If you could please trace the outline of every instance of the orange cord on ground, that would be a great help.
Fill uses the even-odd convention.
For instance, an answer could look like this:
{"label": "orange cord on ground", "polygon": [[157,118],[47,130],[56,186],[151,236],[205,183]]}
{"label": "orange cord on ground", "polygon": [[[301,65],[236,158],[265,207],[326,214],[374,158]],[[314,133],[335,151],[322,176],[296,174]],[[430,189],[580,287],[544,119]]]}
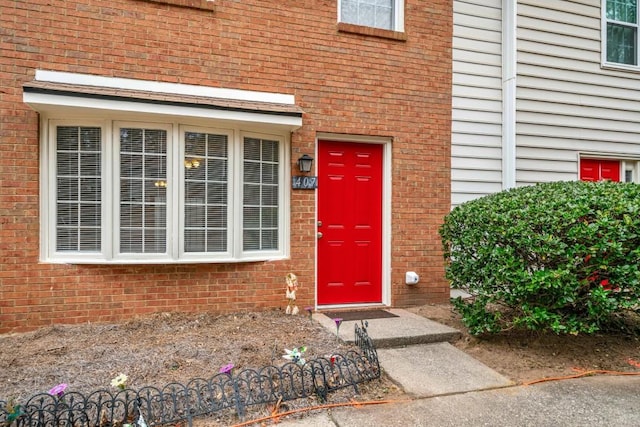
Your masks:
{"label": "orange cord on ground", "polygon": [[543,382],[573,379],[587,376],[596,375],[613,375],[636,376],[640,375],[640,372],[611,371],[607,370],[586,370],[579,368],[571,368],[575,371],[580,372],[577,374],[564,376],[552,377],[544,378],[526,382],[522,384],[526,386],[534,384]]}
{"label": "orange cord on ground", "polygon": [[404,399],[400,400],[389,400],[373,401],[357,402],[355,401],[320,405],[292,410],[281,413],[276,413],[277,409],[270,415],[265,417],[237,424],[231,427],[241,427],[250,425],[273,419],[277,420],[282,417],[288,415],[309,411],[339,407],[351,406],[358,407],[368,405],[374,405],[394,403],[403,403],[410,402],[410,399]]}

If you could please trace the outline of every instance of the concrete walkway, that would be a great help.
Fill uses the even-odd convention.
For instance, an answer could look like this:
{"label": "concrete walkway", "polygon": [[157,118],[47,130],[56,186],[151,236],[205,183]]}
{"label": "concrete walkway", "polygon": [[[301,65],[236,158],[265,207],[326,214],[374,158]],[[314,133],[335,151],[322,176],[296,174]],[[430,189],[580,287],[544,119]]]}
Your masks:
{"label": "concrete walkway", "polygon": [[[510,386],[512,382],[448,343],[459,339],[461,333],[454,329],[401,309],[388,309],[398,317],[367,320],[368,324],[367,332],[376,346],[380,363],[385,373],[407,393],[413,397],[421,398],[447,394],[473,391]],[[344,321],[340,327],[339,334],[340,338],[348,342],[354,342],[354,325],[360,321]],[[336,331],[335,321],[323,314],[319,313],[313,315],[319,323],[332,332]]]}
{"label": "concrete walkway", "polygon": [[[519,386],[451,345],[461,335],[455,330],[404,310],[389,309],[399,317],[368,320],[368,332],[374,341],[382,368],[411,398],[408,402],[354,408],[349,407],[319,412],[300,420],[281,420],[279,426],[340,427],[383,426],[617,426],[640,426],[640,412],[637,408],[637,397],[640,393],[640,377],[598,377],[543,383],[531,386]],[[354,321],[342,323],[339,336],[346,341],[353,341]],[[335,334],[336,326],[333,320],[318,312],[313,318]]]}

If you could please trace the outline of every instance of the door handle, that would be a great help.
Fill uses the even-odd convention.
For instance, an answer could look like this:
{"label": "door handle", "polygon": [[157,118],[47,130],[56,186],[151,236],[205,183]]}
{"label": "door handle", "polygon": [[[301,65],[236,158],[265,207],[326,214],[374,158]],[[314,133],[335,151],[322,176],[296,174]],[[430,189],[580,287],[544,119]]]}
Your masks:
{"label": "door handle", "polygon": [[323,233],[322,232],[318,232],[317,234],[317,238],[320,239],[323,237]]}

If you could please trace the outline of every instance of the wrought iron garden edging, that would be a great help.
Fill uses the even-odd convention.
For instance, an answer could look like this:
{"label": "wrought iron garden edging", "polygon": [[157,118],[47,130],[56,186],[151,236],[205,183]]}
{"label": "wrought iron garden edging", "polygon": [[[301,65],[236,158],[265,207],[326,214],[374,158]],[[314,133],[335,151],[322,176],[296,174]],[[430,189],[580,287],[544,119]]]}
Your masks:
{"label": "wrought iron garden edging", "polygon": [[355,326],[355,343],[359,350],[310,360],[302,365],[290,362],[280,367],[270,366],[258,370],[252,369],[243,370],[236,374],[220,373],[209,379],[193,379],[185,385],[178,383],[169,384],[162,388],[144,387],[138,390],[127,389],[114,392],[99,390],[87,395],[76,392],[66,393],[60,397],[44,393],[35,395],[23,404],[0,400],[0,424],[9,427],[32,427],[85,426],[89,427],[154,426],[185,421],[191,426],[193,418],[210,414],[227,409],[232,409],[243,418],[248,407],[309,397],[315,395],[325,402],[329,393],[350,386],[358,393],[357,385],[380,377],[381,373],[376,349],[366,330],[366,322]]}

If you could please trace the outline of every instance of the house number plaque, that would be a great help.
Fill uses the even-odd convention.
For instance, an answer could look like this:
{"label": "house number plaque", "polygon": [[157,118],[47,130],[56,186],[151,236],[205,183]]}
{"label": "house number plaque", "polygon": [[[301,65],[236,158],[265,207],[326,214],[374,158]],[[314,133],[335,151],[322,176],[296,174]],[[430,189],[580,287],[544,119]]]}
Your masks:
{"label": "house number plaque", "polygon": [[313,176],[292,176],[292,189],[317,189],[317,177]]}

